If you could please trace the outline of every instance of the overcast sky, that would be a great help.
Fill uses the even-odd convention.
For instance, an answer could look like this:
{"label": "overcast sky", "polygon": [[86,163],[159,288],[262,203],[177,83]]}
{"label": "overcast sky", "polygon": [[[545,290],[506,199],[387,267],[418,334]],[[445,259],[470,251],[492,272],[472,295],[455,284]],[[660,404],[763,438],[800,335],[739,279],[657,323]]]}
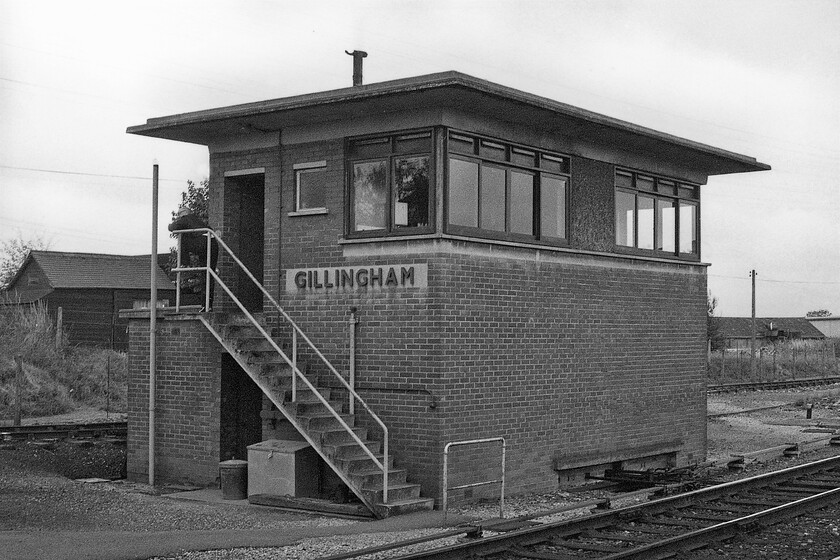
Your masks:
{"label": "overcast sky", "polygon": [[352,60],[344,50],[365,50],[364,83],[453,70],[752,157],[773,167],[773,171],[712,177],[702,191],[702,258],[709,263],[709,289],[718,299],[721,315],[750,315],[750,269],[757,269],[757,312],[759,316],[801,316],[810,310],[826,308],[840,314],[840,0],[600,1],[314,1],[72,1],[0,0],[0,239],[43,237],[53,250],[126,254],[149,253],[151,246],[151,170],[154,159],[160,164],[160,250],[172,244],[164,231],[188,179],[198,181],[208,176],[208,155],[204,147],[125,134],[125,127],[144,123],[147,118],[351,86]]}

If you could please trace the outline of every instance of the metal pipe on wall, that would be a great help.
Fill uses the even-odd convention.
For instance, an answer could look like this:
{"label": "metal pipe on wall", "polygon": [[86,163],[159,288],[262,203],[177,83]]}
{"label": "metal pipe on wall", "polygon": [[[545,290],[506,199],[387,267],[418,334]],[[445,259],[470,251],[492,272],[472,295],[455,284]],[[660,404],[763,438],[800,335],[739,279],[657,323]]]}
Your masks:
{"label": "metal pipe on wall", "polygon": [[153,166],[152,191],[152,243],[150,261],[150,318],[149,347],[150,351],[149,360],[149,396],[148,409],[149,421],[148,444],[148,482],[150,486],[154,486],[155,476],[155,402],[156,396],[155,392],[156,378],[156,331],[157,309],[157,290],[156,279],[158,267],[157,263],[158,225],[158,182],[159,172],[158,165],[156,162]]}

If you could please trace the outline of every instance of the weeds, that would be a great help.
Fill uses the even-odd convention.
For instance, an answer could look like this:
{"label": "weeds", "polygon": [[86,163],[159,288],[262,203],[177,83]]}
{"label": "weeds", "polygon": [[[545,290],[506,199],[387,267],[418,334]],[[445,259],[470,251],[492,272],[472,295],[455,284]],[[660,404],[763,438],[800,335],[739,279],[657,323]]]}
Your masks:
{"label": "weeds", "polygon": [[26,305],[0,305],[0,419],[12,419],[15,411],[18,368],[15,357],[20,355],[22,364],[21,403],[21,415],[27,417],[44,416],[68,412],[80,406],[86,406],[124,412],[126,404],[126,383],[127,361],[125,354],[110,350],[84,347],[69,347],[66,332],[61,332],[57,338],[56,328],[45,306],[41,304]]}

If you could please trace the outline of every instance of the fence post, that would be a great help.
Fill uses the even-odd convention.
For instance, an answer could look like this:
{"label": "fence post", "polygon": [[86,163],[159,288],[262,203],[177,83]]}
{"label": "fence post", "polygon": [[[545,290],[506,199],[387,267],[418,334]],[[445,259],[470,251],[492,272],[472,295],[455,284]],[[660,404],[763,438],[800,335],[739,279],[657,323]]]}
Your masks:
{"label": "fence post", "polygon": [[15,356],[16,368],[15,408],[14,417],[14,426],[21,426],[22,395],[23,369],[22,362],[22,358],[19,354]]}
{"label": "fence post", "polygon": [[63,309],[60,305],[57,309],[56,322],[56,326],[55,345],[56,349],[60,350],[61,348],[63,328]]}
{"label": "fence post", "polygon": [[792,374],[794,381],[796,378],[796,350],[795,346],[791,340],[790,346],[791,350],[792,366]]}

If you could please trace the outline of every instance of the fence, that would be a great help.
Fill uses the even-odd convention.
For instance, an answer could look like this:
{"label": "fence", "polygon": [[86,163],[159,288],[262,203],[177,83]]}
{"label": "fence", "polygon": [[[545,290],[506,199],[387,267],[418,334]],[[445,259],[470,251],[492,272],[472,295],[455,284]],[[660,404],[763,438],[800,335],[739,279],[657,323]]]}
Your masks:
{"label": "fence", "polygon": [[709,353],[708,368],[708,383],[713,384],[784,381],[829,377],[835,377],[839,375],[837,352],[840,348],[837,339],[795,340],[757,341],[754,358],[755,372],[753,374],[750,357],[751,353],[749,340],[730,340],[727,348]]}

